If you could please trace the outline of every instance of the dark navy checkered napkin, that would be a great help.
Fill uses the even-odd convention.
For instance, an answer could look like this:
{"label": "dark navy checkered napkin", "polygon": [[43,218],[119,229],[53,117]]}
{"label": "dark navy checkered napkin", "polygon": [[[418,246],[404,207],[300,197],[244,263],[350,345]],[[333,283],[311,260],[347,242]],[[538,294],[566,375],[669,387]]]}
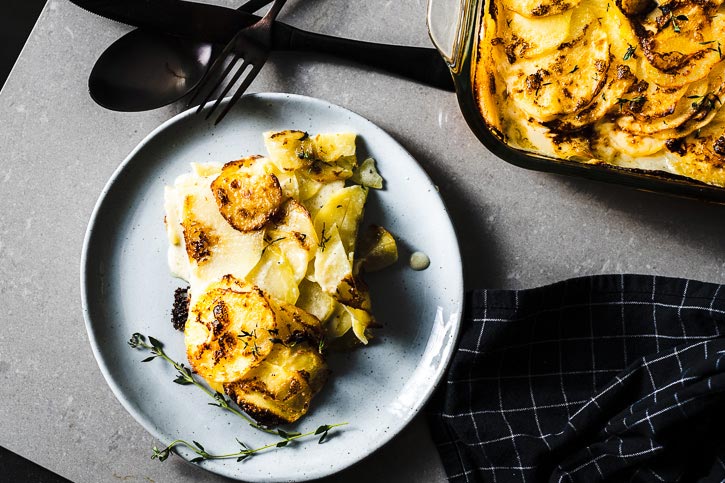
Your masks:
{"label": "dark navy checkered napkin", "polygon": [[479,482],[704,481],[725,481],[725,361],[725,293],[721,285],[669,278],[633,275],[609,275],[575,279],[536,289],[515,291],[481,290],[470,292],[459,345],[446,377],[427,408],[431,430],[451,482]]}

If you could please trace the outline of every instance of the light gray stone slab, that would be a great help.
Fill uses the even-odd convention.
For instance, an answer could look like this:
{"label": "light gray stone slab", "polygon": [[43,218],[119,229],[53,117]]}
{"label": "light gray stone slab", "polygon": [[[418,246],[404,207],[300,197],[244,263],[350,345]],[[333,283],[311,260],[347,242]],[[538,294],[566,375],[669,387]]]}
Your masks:
{"label": "light gray stone slab", "polygon": [[[201,482],[223,480],[173,458],[162,464],[148,458],[155,442],[116,401],[96,365],[86,335],[80,304],[79,269],[82,241],[90,213],[107,179],[132,148],[155,127],[184,108],[181,104],[143,113],[115,113],[96,106],[87,94],[87,76],[97,56],[128,28],[88,14],[66,1],[50,0],[0,96],[0,280],[0,324],[0,444],[74,481]],[[250,91],[292,92],[322,98],[355,111],[384,128],[414,155],[437,183],[457,228],[464,258],[466,287],[529,288],[578,275],[633,272],[686,277],[725,283],[725,207],[655,195],[599,183],[524,170],[505,163],[487,151],[465,125],[453,94],[430,89],[362,67],[324,57],[274,54]],[[393,2],[389,1],[292,0],[281,18],[294,25],[326,33],[373,41],[428,46],[424,0]],[[389,444],[358,465],[325,481],[444,481],[444,474],[424,421],[420,417]]]}

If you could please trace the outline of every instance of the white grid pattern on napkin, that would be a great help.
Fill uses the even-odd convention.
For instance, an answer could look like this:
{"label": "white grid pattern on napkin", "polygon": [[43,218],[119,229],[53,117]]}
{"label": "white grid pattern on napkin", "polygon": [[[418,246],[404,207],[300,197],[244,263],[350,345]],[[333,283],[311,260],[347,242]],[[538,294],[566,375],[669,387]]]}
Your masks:
{"label": "white grid pattern on napkin", "polygon": [[[657,435],[657,428],[675,409],[687,416],[687,407],[713,395],[708,391],[686,397],[688,387],[699,379],[686,373],[697,361],[706,362],[725,323],[725,301],[719,297],[720,286],[704,283],[693,292],[690,282],[649,276],[651,287],[645,291],[631,288],[633,277],[641,287],[644,276],[610,276],[604,281],[591,279],[588,293],[569,294],[566,281],[552,291],[561,295],[554,301],[543,296],[543,305],[531,311],[518,311],[520,301],[531,304],[531,291],[480,291],[472,297],[473,305],[449,376],[445,381],[446,405],[436,414],[449,437],[436,439],[451,481],[541,481],[545,464],[552,467],[546,478],[556,481],[590,481],[610,478],[607,467],[632,460],[642,461],[665,450],[651,439],[648,447],[640,448],[626,442],[621,432],[638,430]],[[625,398],[635,384],[639,392],[636,399],[627,402],[626,414],[610,418],[597,436],[614,451],[592,451],[592,445],[582,444],[575,456],[553,466],[545,457],[530,457],[560,451],[561,442],[591,428],[591,418]],[[630,477],[668,481],[671,475],[662,476],[656,468],[644,465],[636,468]],[[541,356],[557,359],[550,370],[537,371]],[[517,357],[528,360],[523,365],[509,359]],[[462,421],[475,429],[471,437]],[[718,466],[725,470],[720,454],[716,457]],[[457,465],[446,461],[454,453]],[[719,369],[720,356],[713,362],[715,370]],[[485,365],[498,365],[495,373]],[[582,351],[572,356],[569,352],[574,349]],[[613,344],[619,343],[619,354]]]}

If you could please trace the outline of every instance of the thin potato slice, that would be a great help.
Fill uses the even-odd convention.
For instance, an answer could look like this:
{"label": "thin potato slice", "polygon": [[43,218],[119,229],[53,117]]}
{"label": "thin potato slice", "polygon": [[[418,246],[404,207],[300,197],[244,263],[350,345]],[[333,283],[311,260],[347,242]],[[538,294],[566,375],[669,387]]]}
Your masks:
{"label": "thin potato slice", "polygon": [[264,174],[252,173],[243,166],[235,165],[226,165],[219,176],[212,182],[211,187],[220,212],[230,225],[236,229],[243,232],[257,230],[263,227],[272,216],[276,213],[283,201],[283,193],[278,180],[274,174]]}
{"label": "thin potato slice", "polygon": [[346,305],[365,310],[371,310],[371,300],[369,290],[367,286],[362,279],[351,274],[343,278],[340,282],[333,296],[340,302]]}
{"label": "thin potato slice", "polygon": [[325,321],[331,316],[336,304],[335,299],[330,295],[322,290],[318,283],[305,279],[299,285],[300,294],[296,304],[301,309],[315,316],[321,321]]}
{"label": "thin potato slice", "polygon": [[374,322],[374,319],[368,311],[348,306],[344,306],[345,310],[350,314],[352,321],[352,329],[355,335],[363,344],[367,345],[369,341],[368,327]]}
{"label": "thin potato slice", "polygon": [[338,303],[336,306],[331,318],[329,320],[326,325],[326,337],[330,340],[339,338],[346,334],[352,327],[352,318],[350,313],[344,309],[344,305]]}
{"label": "thin potato slice", "polygon": [[394,264],[398,258],[398,254],[397,245],[392,234],[383,227],[375,225],[370,225],[362,235],[359,244],[359,257],[360,263],[363,269],[368,272],[372,272],[380,270]]}
{"label": "thin potato slice", "polygon": [[314,276],[315,280],[323,290],[330,294],[334,294],[342,281],[346,278],[352,276],[352,265],[342,241],[336,225],[333,225],[320,240],[320,244],[314,262]]}
{"label": "thin potato slice", "polygon": [[356,162],[354,158],[345,157],[333,162],[327,162],[317,159],[312,160],[308,166],[302,170],[305,176],[321,183],[327,183],[338,180],[345,180],[349,178],[353,175],[353,170]]}
{"label": "thin potato slice", "polygon": [[343,157],[354,157],[356,150],[355,144],[356,140],[356,133],[344,132],[346,133],[324,133],[316,134],[313,138],[316,159],[328,163],[336,162]]}
{"label": "thin potato slice", "polygon": [[293,269],[297,284],[303,279],[307,272],[309,263],[314,256],[318,245],[318,241],[313,222],[309,213],[301,204],[291,198],[281,207],[279,212],[271,221],[266,229],[265,240],[268,245],[275,245],[286,257]]}
{"label": "thin potato slice", "polygon": [[354,172],[350,180],[351,181],[366,187],[377,189],[382,189],[383,185],[383,179],[377,170],[374,158],[366,158],[363,162]]}
{"label": "thin potato slice", "polygon": [[345,183],[342,179],[327,183],[320,183],[319,189],[308,199],[302,203],[309,212],[314,220],[319,211],[327,202],[331,197],[344,188]]}
{"label": "thin potato slice", "polygon": [[299,291],[293,266],[290,263],[285,255],[275,245],[267,245],[263,251],[262,255],[257,265],[247,275],[246,280],[261,288],[278,300],[291,304],[295,303],[299,295]]}
{"label": "thin potato slice", "polygon": [[[223,276],[229,273],[242,279],[255,265],[261,256],[263,235],[261,231],[240,232],[229,225],[219,212],[212,194],[207,185],[208,178],[200,178],[198,183],[177,186],[176,198],[180,205],[181,226],[187,260],[186,264],[179,262],[174,265],[185,271],[179,275],[186,275],[189,282],[195,290],[191,293],[193,297],[211,283],[218,281]],[[170,257],[181,257],[177,250],[169,253]]]}
{"label": "thin potato slice", "polygon": [[275,163],[280,170],[287,171],[295,171],[308,165],[315,156],[315,149],[313,141],[306,132],[293,130],[288,130],[277,132],[264,132],[264,142],[271,160]]}
{"label": "thin potato slice", "polygon": [[328,376],[329,372],[322,356],[314,345],[304,343],[291,347],[277,342],[269,355],[244,378],[224,385],[224,390],[240,407],[257,421],[267,426],[293,423],[307,412],[311,399],[322,387]]}
{"label": "thin potato slice", "polygon": [[348,254],[354,251],[358,227],[363,215],[363,211],[367,195],[367,190],[361,186],[355,185],[343,189],[333,194],[315,216],[314,222],[320,241],[325,237],[325,231],[335,224]]}
{"label": "thin potato slice", "polygon": [[222,280],[197,297],[196,301],[190,308],[189,318],[185,327],[185,341],[187,349],[187,357],[194,371],[206,380],[214,390],[221,391],[225,382],[239,379],[268,355],[272,348],[272,343],[267,335],[270,330],[275,331],[277,327],[276,316],[266,296],[257,288],[250,285],[238,285],[232,288]]}

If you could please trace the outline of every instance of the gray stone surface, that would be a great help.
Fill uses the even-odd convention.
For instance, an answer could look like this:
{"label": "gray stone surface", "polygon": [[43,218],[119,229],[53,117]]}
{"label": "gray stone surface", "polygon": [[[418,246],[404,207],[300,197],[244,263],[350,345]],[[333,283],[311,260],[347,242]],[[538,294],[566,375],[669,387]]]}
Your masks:
{"label": "gray stone surface", "polygon": [[[148,132],[184,108],[180,105],[137,114],[109,112],[94,104],[87,94],[87,76],[98,55],[127,28],[88,14],[65,1],[50,0],[0,96],[0,150],[3,159],[0,175],[0,302],[2,309],[0,337],[0,444],[76,482],[134,481],[147,482],[222,481],[218,477],[173,459],[161,464],[148,458],[154,441],[116,401],[96,365],[86,335],[80,304],[79,269],[82,240],[94,203],[114,169]],[[725,208],[700,202],[670,198],[599,183],[528,171],[510,165],[489,153],[468,130],[453,95],[328,58],[275,54],[252,86],[252,91],[291,92],[318,97],[354,110],[387,130],[416,157],[440,188],[458,231],[465,264],[465,287],[530,287],[584,274],[634,272],[687,277],[725,283]],[[281,18],[295,25],[325,33],[391,43],[428,45],[424,0],[350,2],[342,0],[292,0]],[[444,473],[423,421],[420,417],[388,445],[358,465],[325,481],[444,481]]]}

